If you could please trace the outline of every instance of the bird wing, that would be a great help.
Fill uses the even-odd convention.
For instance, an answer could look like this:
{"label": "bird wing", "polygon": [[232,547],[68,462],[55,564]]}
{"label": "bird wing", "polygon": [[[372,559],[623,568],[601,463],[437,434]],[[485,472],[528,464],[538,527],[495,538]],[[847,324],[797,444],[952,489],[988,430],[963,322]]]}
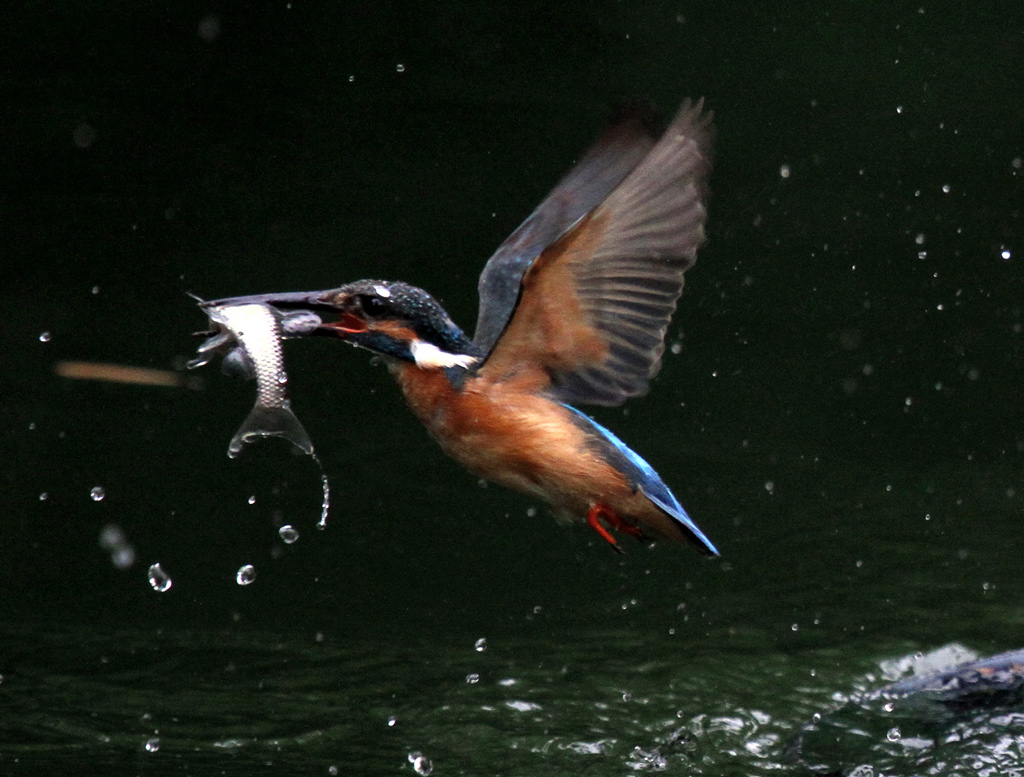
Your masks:
{"label": "bird wing", "polygon": [[651,108],[638,102],[624,107],[568,174],[561,180],[529,217],[509,236],[488,261],[481,275],[478,286],[480,305],[474,340],[484,353],[490,352],[506,327],[516,306],[523,276],[537,257],[607,196],[636,166],[652,148],[661,128]]}
{"label": "bird wing", "polygon": [[630,397],[643,394],[660,367],[666,329],[682,290],[684,272],[695,262],[696,252],[704,239],[706,180],[710,170],[711,114],[702,112],[702,103],[686,101],[660,140],[606,198],[538,256],[523,272],[516,305],[507,326],[478,372],[481,377],[496,381],[521,381],[528,390],[547,389],[559,402],[616,405]]}

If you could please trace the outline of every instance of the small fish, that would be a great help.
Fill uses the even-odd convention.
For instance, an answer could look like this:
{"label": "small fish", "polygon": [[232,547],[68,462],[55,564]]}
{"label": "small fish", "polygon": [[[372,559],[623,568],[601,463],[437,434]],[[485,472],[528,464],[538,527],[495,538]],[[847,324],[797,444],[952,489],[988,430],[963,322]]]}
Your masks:
{"label": "small fish", "polygon": [[218,329],[198,347],[198,356],[187,365],[191,369],[207,364],[217,353],[223,353],[234,343],[238,344],[225,354],[225,371],[255,378],[257,383],[257,398],[252,410],[229,443],[228,457],[236,458],[245,444],[266,437],[283,437],[309,456],[314,454],[313,445],[306,431],[292,410],[286,393],[287,375],[284,369],[281,343],[282,324],[273,308],[263,302],[234,305],[216,305],[200,302],[200,306]]}

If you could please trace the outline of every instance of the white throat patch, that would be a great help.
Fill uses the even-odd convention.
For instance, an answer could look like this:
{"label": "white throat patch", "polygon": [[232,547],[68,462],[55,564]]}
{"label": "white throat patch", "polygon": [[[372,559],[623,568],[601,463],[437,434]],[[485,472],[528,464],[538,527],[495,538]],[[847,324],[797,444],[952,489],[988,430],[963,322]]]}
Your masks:
{"label": "white throat patch", "polygon": [[445,351],[430,343],[420,340],[415,340],[411,343],[410,350],[416,365],[422,369],[441,369],[453,367],[459,367],[468,368],[480,360],[475,356],[454,354]]}

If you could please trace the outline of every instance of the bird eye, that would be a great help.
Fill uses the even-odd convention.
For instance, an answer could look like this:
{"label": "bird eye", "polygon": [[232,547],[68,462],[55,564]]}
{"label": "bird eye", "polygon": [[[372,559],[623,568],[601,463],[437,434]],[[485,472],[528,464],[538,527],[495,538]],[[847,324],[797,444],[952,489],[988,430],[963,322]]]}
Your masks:
{"label": "bird eye", "polygon": [[362,295],[359,297],[360,305],[363,310],[368,316],[375,317],[383,316],[387,311],[387,307],[383,300],[379,297],[374,295]]}

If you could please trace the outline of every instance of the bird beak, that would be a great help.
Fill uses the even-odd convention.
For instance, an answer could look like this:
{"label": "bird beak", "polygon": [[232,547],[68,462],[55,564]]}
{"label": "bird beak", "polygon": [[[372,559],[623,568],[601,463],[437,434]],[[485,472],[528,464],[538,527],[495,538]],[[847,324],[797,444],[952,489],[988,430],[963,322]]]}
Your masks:
{"label": "bird beak", "polygon": [[328,336],[343,337],[348,334],[366,331],[367,327],[365,320],[347,310],[345,295],[340,295],[336,289],[323,291],[276,293],[232,297],[213,300],[200,300],[199,305],[201,309],[249,304],[263,304],[271,306],[280,314],[282,334],[286,339],[307,336]]}

